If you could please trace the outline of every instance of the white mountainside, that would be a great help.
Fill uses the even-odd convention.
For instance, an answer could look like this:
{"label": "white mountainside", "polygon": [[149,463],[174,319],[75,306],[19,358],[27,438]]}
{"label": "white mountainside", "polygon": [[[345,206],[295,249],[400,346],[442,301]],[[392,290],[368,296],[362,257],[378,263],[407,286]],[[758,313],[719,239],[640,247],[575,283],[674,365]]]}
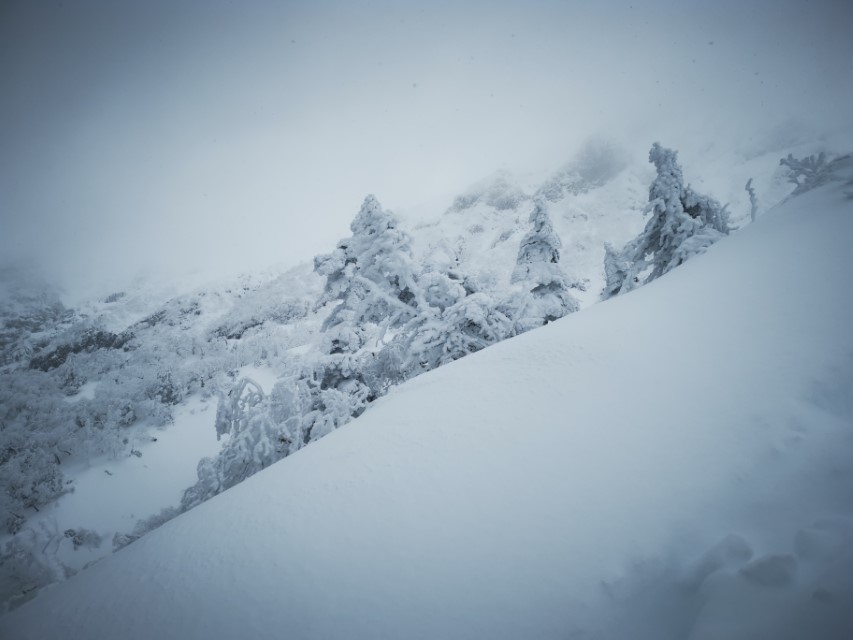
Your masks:
{"label": "white mountainside", "polygon": [[20,639],[197,638],[691,638],[853,638],[853,351],[850,246],[853,224],[850,186],[836,183],[790,200],[669,274],[642,288],[420,376],[392,391],[354,422],[172,521],[0,619],[0,636]]}

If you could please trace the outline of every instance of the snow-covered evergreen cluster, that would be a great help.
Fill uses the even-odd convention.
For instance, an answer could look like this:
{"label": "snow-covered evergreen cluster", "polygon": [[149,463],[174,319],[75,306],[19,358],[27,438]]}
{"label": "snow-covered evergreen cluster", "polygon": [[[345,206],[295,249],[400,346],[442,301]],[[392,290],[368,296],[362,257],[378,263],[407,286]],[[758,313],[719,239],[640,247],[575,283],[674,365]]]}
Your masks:
{"label": "snow-covered evergreen cluster", "polygon": [[571,283],[560,267],[559,240],[540,201],[530,215],[531,229],[522,240],[509,294],[501,296],[480,289],[459,272],[430,269],[418,274],[412,254],[410,237],[400,229],[398,219],[369,194],[351,225],[352,236],[340,241],[333,253],[317,256],[313,268],[326,279],[315,308],[325,313],[317,352],[289,363],[288,372],[266,396],[254,382],[241,380],[221,398],[216,432],[228,436],[217,458],[203,460],[199,466],[199,483],[186,492],[182,507],[190,508],[359,416],[368,405],[394,385],[507,338],[559,318],[579,308],[569,291]]}

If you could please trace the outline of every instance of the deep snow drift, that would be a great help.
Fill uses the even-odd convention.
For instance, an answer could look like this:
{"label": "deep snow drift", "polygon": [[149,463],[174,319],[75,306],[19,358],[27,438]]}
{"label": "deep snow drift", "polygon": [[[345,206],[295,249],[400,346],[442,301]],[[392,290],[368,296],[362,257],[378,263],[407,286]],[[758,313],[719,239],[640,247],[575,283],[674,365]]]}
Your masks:
{"label": "deep snow drift", "polygon": [[397,388],[356,421],[168,524],[0,619],[0,636],[20,638],[543,638],[576,637],[675,638],[853,638],[853,352],[850,247],[853,225],[850,187],[835,184],[792,199],[731,238],[647,286],[419,377]]}

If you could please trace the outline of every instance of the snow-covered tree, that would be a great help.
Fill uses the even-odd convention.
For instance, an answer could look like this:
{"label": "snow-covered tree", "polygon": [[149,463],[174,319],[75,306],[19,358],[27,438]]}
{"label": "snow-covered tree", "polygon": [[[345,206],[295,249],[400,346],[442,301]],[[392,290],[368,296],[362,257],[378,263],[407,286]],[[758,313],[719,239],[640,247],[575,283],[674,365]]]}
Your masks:
{"label": "snow-covered tree", "polygon": [[352,236],[339,242],[334,252],[314,258],[315,271],[327,279],[318,307],[333,301],[340,301],[323,324],[324,330],[343,323],[362,326],[367,323],[395,326],[404,322],[417,312],[419,297],[411,255],[410,240],[407,234],[398,228],[398,220],[391,212],[384,210],[374,195],[368,195],[351,225]]}
{"label": "snow-covered tree", "polygon": [[521,285],[524,289],[515,295],[505,304],[505,308],[512,310],[507,313],[515,319],[520,333],[559,318],[578,310],[578,303],[570,292],[570,281],[560,264],[561,241],[554,230],[544,202],[538,199],[529,218],[531,229],[521,240],[515,268],[511,278],[512,283]]}
{"label": "snow-covered tree", "polygon": [[197,470],[197,483],[185,491],[181,505],[182,510],[187,510],[240,482],[300,448],[310,440],[310,426],[313,420],[305,420],[314,408],[310,382],[304,377],[292,376],[288,379],[277,383],[269,394],[265,394],[260,385],[248,378],[241,378],[229,391],[220,391],[215,424],[218,439],[226,438],[222,448],[215,457],[200,460]]}
{"label": "snow-covered tree", "polygon": [[823,184],[831,178],[830,163],[825,153],[821,152],[817,154],[798,159],[791,154],[784,158],[780,159],[780,165],[786,167],[788,171],[788,181],[796,186],[791,195],[798,195]]}
{"label": "snow-covered tree", "polygon": [[206,458],[200,461],[198,468],[199,482],[184,495],[184,503],[187,509],[236,484],[280,458],[278,450],[280,446],[278,430],[263,409],[265,395],[260,385],[247,378],[242,378],[230,391],[220,393],[215,424],[218,439],[224,436],[228,438],[224,447],[215,458]]}
{"label": "snow-covered tree", "polygon": [[632,270],[632,263],[625,257],[629,253],[626,249],[621,251],[615,248],[610,242],[605,244],[604,272],[605,270],[605,285],[602,296],[605,300],[623,291],[630,290],[633,286],[633,279],[629,278],[629,274]]}
{"label": "snow-covered tree", "polygon": [[[409,236],[398,228],[398,220],[391,212],[384,210],[374,196],[368,195],[351,225],[352,236],[339,242],[334,253],[315,258],[315,270],[326,277],[326,285],[317,306],[334,301],[339,301],[322,325],[323,336],[321,350],[324,355],[316,363],[311,377],[317,381],[318,391],[329,396],[320,404],[332,406],[351,417],[359,415],[366,404],[374,399],[387,387],[373,361],[381,348],[384,335],[390,329],[396,330],[420,315],[426,307],[416,279]],[[333,390],[342,396],[330,395]]]}
{"label": "snow-covered tree", "polygon": [[608,250],[605,259],[605,272],[609,278],[603,296],[608,297],[631,290],[640,284],[654,280],[693,256],[702,253],[715,242],[729,233],[727,209],[711,197],[700,195],[684,184],[682,172],[677,159],[677,152],[655,143],[649,152],[649,161],[655,165],[658,174],[649,189],[649,202],[645,211],[651,214],[643,232],[620,251]]}

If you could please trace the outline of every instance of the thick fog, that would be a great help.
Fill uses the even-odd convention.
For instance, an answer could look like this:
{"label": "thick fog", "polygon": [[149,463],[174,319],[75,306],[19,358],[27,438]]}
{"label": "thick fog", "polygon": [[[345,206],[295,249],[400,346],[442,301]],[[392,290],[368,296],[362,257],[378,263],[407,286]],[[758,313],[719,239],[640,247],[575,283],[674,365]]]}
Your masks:
{"label": "thick fog", "polygon": [[850,124],[853,93],[853,8],[848,1],[481,2],[147,2],[129,1],[7,2],[0,8],[0,257],[39,264],[71,292],[119,282],[143,270],[222,274],[302,261],[333,247],[368,192],[393,209],[441,200],[493,170],[542,171],[558,166],[587,136],[604,133],[636,153],[657,139],[676,147],[738,141],[783,122],[824,132]]}

